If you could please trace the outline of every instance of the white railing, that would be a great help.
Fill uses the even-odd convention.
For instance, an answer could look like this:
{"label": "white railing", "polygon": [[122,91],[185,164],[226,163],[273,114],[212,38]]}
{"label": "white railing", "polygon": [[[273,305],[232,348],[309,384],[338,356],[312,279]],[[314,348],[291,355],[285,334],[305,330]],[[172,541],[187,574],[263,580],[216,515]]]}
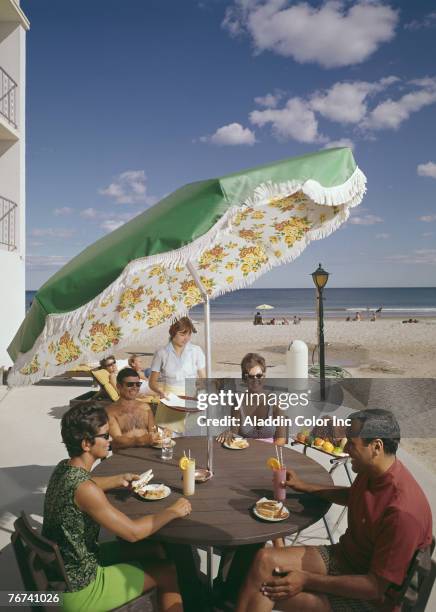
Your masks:
{"label": "white railing", "polygon": [[10,251],[17,249],[17,231],[16,233],[18,210],[17,204],[7,199],[0,196],[0,247],[5,247]]}
{"label": "white railing", "polygon": [[7,119],[10,124],[17,128],[16,109],[16,98],[17,84],[0,66],[0,114]]}

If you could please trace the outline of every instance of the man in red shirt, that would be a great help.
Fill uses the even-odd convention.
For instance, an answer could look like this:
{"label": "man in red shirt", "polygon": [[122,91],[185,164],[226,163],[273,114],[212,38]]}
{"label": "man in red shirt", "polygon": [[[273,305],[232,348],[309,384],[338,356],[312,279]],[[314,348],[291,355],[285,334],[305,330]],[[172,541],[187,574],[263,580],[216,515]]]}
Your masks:
{"label": "man in red shirt", "polygon": [[348,528],[337,544],[332,546],[306,546],[281,548],[265,548],[257,553],[238,599],[237,612],[269,612],[273,608],[283,610],[327,612],[357,611],[366,612],[378,610],[391,611],[398,609],[395,600],[395,585],[402,584],[415,551],[430,546],[432,539],[432,519],[430,507],[424,493],[408,470],[395,456],[400,438],[400,427],[391,412],[380,409],[368,409],[353,414],[345,451],[350,454],[352,469],[358,474],[351,487],[316,485],[302,481],[292,469],[287,472],[286,485],[299,492],[315,494],[331,502],[348,506]]}

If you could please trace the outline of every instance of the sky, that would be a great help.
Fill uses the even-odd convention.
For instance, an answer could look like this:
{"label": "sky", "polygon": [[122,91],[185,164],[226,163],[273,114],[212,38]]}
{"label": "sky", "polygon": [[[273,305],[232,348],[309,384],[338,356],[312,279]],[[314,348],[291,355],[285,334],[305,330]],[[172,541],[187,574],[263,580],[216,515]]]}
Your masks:
{"label": "sky", "polygon": [[343,227],[324,240],[313,242],[297,260],[261,276],[254,287],[310,287],[310,274],[320,262],[331,273],[329,287],[435,286],[436,273],[436,8],[432,0],[388,2],[369,1],[217,0],[21,0],[21,6],[32,24],[27,36],[27,289],[37,289],[73,256],[185,183],[217,176],[331,146],[351,146],[357,162],[368,178],[368,193]]}

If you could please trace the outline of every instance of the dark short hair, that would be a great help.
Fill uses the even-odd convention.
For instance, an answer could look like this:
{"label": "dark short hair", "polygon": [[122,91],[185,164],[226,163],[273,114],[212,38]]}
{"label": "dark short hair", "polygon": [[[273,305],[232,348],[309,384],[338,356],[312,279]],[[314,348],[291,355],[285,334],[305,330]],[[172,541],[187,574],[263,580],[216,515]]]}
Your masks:
{"label": "dark short hair", "polygon": [[104,408],[95,404],[82,405],[71,407],[62,417],[61,426],[61,435],[70,457],[75,457],[79,456],[84,452],[81,445],[83,440],[93,440],[99,429],[107,423],[108,418]]}
{"label": "dark short hair", "polygon": [[260,355],[256,353],[247,353],[243,358],[241,362],[241,368],[242,378],[245,378],[249,371],[251,369],[257,365],[261,367],[264,374],[266,370],[266,363],[264,358]]}
{"label": "dark short hair", "polygon": [[130,367],[125,367],[119,371],[117,375],[116,380],[119,385],[123,384],[123,380],[128,377],[135,377],[139,378],[138,372],[132,368]]}
{"label": "dark short hair", "polygon": [[177,333],[181,331],[189,331],[192,333],[198,333],[193,323],[190,318],[185,316],[177,320],[170,326],[169,331],[170,339],[174,338]]}
{"label": "dark short hair", "polygon": [[99,363],[101,368],[105,368],[106,366],[107,361],[112,360],[116,362],[116,360],[115,356],[111,355],[102,359]]}
{"label": "dark short hair", "polygon": [[[366,445],[376,439],[382,439],[385,454],[390,455],[395,455],[401,438],[400,426],[394,415],[389,410],[374,408],[359,411],[350,415],[351,421],[358,421],[361,425],[360,430],[358,435]],[[350,431],[348,430],[348,437],[350,437]]]}

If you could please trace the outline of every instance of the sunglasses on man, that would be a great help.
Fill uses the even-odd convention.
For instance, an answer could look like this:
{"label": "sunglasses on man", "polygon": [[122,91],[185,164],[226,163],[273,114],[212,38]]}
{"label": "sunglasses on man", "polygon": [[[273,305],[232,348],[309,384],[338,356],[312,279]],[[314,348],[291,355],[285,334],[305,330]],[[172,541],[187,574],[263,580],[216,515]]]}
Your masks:
{"label": "sunglasses on man", "polygon": [[139,382],[128,382],[122,383],[126,386],[130,388],[133,387],[135,387],[140,388],[142,383],[138,381]]}
{"label": "sunglasses on man", "polygon": [[259,379],[257,380],[264,378],[265,375],[262,373],[254,374],[250,374],[246,373],[244,376],[244,378],[253,380],[255,379]]}

